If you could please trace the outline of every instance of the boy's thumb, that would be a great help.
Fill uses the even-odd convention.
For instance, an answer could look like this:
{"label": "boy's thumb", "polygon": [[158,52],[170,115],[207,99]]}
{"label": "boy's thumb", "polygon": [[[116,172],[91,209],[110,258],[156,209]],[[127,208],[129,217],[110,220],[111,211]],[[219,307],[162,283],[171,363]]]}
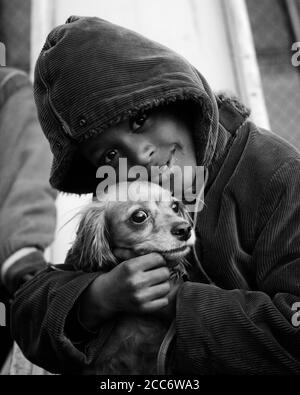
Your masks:
{"label": "boy's thumb", "polygon": [[113,250],[113,255],[114,253],[115,257],[121,261],[123,261],[136,257],[136,255],[132,249],[124,248],[117,248]]}

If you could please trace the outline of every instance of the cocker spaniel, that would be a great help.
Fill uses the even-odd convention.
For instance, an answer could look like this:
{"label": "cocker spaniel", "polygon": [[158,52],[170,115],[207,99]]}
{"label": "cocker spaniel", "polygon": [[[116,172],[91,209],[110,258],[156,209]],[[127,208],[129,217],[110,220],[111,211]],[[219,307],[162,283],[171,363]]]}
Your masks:
{"label": "cocker spaniel", "polygon": [[[124,248],[129,249],[137,256],[144,255],[152,252],[156,252],[162,255],[166,261],[171,274],[170,278],[171,286],[183,280],[187,274],[186,269],[188,263],[185,257],[189,252],[195,241],[195,235],[191,219],[183,204],[173,197],[169,191],[162,189],[159,185],[147,182],[137,182],[131,183],[123,182],[109,187],[106,193],[83,210],[77,233],[76,239],[69,252],[76,269],[88,272],[95,271],[108,272],[121,262],[113,253],[116,248]],[[164,351],[167,340],[166,336],[169,328],[165,322],[152,314],[145,314],[137,315],[125,313],[115,317],[115,324],[94,363],[84,374],[161,374],[165,356]]]}

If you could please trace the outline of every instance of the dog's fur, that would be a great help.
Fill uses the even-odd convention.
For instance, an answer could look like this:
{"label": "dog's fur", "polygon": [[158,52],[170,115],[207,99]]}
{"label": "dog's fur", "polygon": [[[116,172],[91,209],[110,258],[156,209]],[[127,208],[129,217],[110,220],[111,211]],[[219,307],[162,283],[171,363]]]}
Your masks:
{"label": "dog's fur", "polygon": [[[176,201],[169,192],[157,185],[145,182],[136,182],[132,184],[122,183],[110,187],[105,195],[100,197],[100,201],[92,203],[83,212],[79,225],[76,239],[69,252],[69,258],[73,262],[76,269],[86,271],[108,271],[115,267],[119,262],[112,252],[117,248],[124,248],[132,250],[136,256],[157,252],[164,256],[171,273],[171,284],[182,280],[187,262],[184,257],[189,251],[195,240],[194,230],[189,226],[191,232],[183,239],[174,234],[174,229],[181,226],[191,225],[191,220],[182,203]],[[116,324],[93,367],[84,373],[103,374],[156,374],[156,362],[159,348],[168,328],[164,322],[149,314],[141,315],[120,314],[116,319]],[[137,212],[146,213],[147,217],[143,223],[136,223],[134,219]],[[120,201],[121,196],[126,198]]]}

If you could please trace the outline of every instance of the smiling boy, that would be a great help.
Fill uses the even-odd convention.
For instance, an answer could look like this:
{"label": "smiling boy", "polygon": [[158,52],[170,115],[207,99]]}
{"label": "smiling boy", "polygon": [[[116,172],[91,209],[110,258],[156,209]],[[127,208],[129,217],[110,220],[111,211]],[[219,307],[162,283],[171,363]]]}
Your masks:
{"label": "smiling boy", "polygon": [[[105,130],[98,136],[81,144],[80,150],[84,158],[88,161],[96,168],[107,165],[117,169],[119,163],[119,159],[126,158],[126,164],[128,169],[137,166],[144,167],[148,172],[152,182],[159,182],[159,175],[163,175],[176,166],[176,170],[186,176],[183,181],[186,188],[191,188],[195,177],[195,171],[188,173],[184,168],[196,169],[197,164],[192,135],[189,125],[186,119],[187,111],[184,118],[183,113],[182,105],[177,103],[149,111],[141,112],[131,118]],[[117,180],[122,181],[119,170],[117,173]],[[125,170],[124,175],[127,180],[127,173]]]}
{"label": "smiling boy", "polygon": [[[179,288],[170,290],[169,273],[162,255],[154,254],[134,257],[126,250],[114,252],[124,261],[110,272],[105,274],[75,272],[67,264],[57,268],[52,266],[24,285],[16,295],[12,310],[13,334],[26,356],[34,362],[53,372],[79,372],[87,366],[92,366],[96,355],[107,338],[115,316],[124,312],[160,314],[163,318],[176,321],[176,339],[169,347],[167,369],[176,374],[300,374],[300,328],[293,325],[294,305],[300,298],[300,201],[300,157],[298,152],[277,136],[259,128],[248,120],[249,114],[239,102],[215,95],[202,75],[184,59],[172,51],[133,32],[97,18],[70,17],[67,23],[54,29],[49,35],[37,63],[35,77],[35,96],[41,124],[54,156],[50,182],[57,190],[79,194],[95,192],[98,181],[96,175],[97,168],[108,164],[116,168],[120,158],[126,158],[130,166],[169,166],[175,162],[181,168],[188,166],[204,166],[208,175],[205,190],[205,207],[194,216],[197,239],[195,254],[190,256],[193,269],[190,279]],[[193,174],[186,185],[190,187],[194,180]]]}

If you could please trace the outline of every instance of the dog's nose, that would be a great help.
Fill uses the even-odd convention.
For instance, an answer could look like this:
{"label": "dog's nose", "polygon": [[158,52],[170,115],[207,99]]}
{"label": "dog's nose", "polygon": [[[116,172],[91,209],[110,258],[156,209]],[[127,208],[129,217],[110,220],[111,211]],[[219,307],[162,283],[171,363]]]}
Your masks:
{"label": "dog's nose", "polygon": [[171,234],[177,237],[177,239],[181,241],[185,241],[189,239],[191,235],[191,226],[187,223],[182,223],[177,225],[171,229]]}

